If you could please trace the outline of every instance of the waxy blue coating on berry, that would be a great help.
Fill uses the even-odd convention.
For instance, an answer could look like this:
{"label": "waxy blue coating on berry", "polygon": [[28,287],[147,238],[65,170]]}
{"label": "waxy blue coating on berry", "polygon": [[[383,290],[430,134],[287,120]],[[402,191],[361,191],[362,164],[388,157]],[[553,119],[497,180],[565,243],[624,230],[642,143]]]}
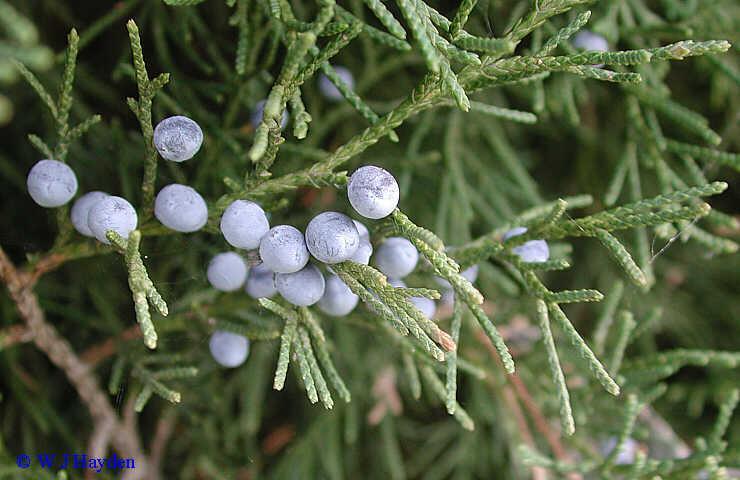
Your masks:
{"label": "waxy blue coating on berry", "polygon": [[353,222],[358,231],[361,240],[367,240],[369,243],[370,237],[370,236],[368,228],[361,222],[357,220],[353,219]]}
{"label": "waxy blue coating on berry", "polygon": [[269,269],[263,264],[260,264],[250,268],[246,282],[245,290],[248,295],[254,299],[263,298],[269,298],[275,295],[277,291],[275,284],[274,272]]}
{"label": "waxy blue coating on berry", "polygon": [[572,44],[575,48],[587,51],[596,51],[605,52],[609,50],[608,41],[602,36],[587,30],[581,30],[573,37]]}
{"label": "waxy blue coating on berry", "polygon": [[335,275],[330,275],[325,278],[325,288],[324,293],[317,305],[320,310],[329,316],[340,317],[345,316],[352,312],[358,303],[359,297],[352,292],[342,279]]}
{"label": "waxy blue coating on berry", "polygon": [[178,115],[166,118],[158,123],[153,134],[153,142],[155,147],[159,153],[164,159],[175,162],[181,162],[191,159],[199,150],[203,141],[203,133],[199,125],[194,121],[187,117]]}
{"label": "waxy blue coating on berry", "polygon": [[67,165],[61,162],[54,160],[45,159],[36,163],[31,169],[27,177],[27,188],[30,195],[35,202],[39,205],[46,208],[53,208],[62,206],[69,202],[74,196],[78,187],[78,183],[74,171]]}
{"label": "waxy blue coating on berry", "polygon": [[216,362],[225,367],[232,368],[239,366],[246,360],[249,352],[249,340],[244,336],[230,332],[218,330],[213,333],[209,341],[209,347],[211,354]]}
{"label": "waxy blue coating on berry", "polygon": [[[340,101],[344,98],[339,90],[331,81],[327,76],[322,73],[319,77],[318,83],[320,91],[324,97],[331,101]],[[342,81],[342,82],[348,86],[350,90],[354,90],[354,79],[352,73],[346,68],[342,66],[334,66],[333,69]]]}
{"label": "waxy blue coating on berry", "polygon": [[305,237],[308,250],[317,260],[329,264],[336,264],[351,259],[359,247],[360,237],[356,227],[351,218],[341,213],[328,211],[315,216],[309,223],[306,229]]}
{"label": "waxy blue coating on berry", "polygon": [[154,212],[156,218],[165,226],[175,231],[186,233],[198,231],[206,224],[208,217],[208,209],[203,197],[195,190],[189,186],[178,184],[171,184],[164,187],[156,196]]}
{"label": "waxy blue coating on berry", "polygon": [[384,240],[377,249],[374,256],[375,263],[379,270],[390,278],[400,279],[406,276],[412,272],[416,266],[419,258],[418,252],[412,243],[408,240],[402,237],[390,237]]}
{"label": "waxy blue coating on berry", "polygon": [[360,242],[358,248],[349,260],[361,264],[368,265],[371,257],[373,253],[373,248],[371,243],[367,240],[360,237]]}
{"label": "waxy blue coating on berry", "polygon": [[133,206],[124,198],[109,195],[101,199],[90,208],[88,215],[88,226],[96,239],[105,244],[110,244],[106,236],[107,231],[114,231],[125,239],[128,239],[129,234],[136,229],[138,222],[137,214]]}
{"label": "waxy blue coating on berry", "polygon": [[316,266],[308,264],[303,269],[293,273],[279,273],[275,275],[275,283],[278,291],[283,298],[290,303],[297,306],[309,306],[318,302],[324,294],[325,286],[325,281],[323,276]]}
{"label": "waxy blue coating on berry", "polygon": [[259,248],[261,238],[268,232],[270,228],[268,219],[263,209],[257,204],[253,202],[245,200],[236,200],[230,204],[224,212],[220,224],[220,229],[226,240],[230,244],[235,247],[249,250]]}
{"label": "waxy blue coating on berry", "polygon": [[265,266],[276,273],[293,273],[302,269],[309,262],[309,252],[306,245],[303,233],[294,227],[287,225],[279,225],[270,229],[261,239],[259,249],[260,256]]}
{"label": "waxy blue coating on berry", "polygon": [[71,210],[70,217],[73,225],[80,234],[90,237],[94,237],[94,235],[90,229],[88,223],[89,210],[99,201],[108,196],[107,193],[100,191],[92,191],[83,195],[76,200]]}
{"label": "waxy blue coating on berry", "polygon": [[[512,248],[512,252],[520,257],[524,262],[531,263],[539,263],[547,261],[549,258],[549,247],[545,240],[541,240],[530,240],[521,245]],[[516,227],[507,232],[503,237],[503,240],[523,234],[528,230],[524,227]]]}
{"label": "waxy blue coating on berry", "polygon": [[365,166],[356,170],[350,177],[347,189],[348,198],[353,208],[361,215],[366,218],[377,219],[383,218],[391,214],[398,205],[400,194],[398,183],[391,173],[381,168],[374,166]]}
{"label": "waxy blue coating on berry", "polygon": [[433,318],[436,312],[436,303],[432,300],[428,298],[422,297],[410,297],[409,300],[414,306],[424,314],[424,316],[430,319]]}
{"label": "waxy blue coating on berry", "polygon": [[207,268],[207,278],[209,282],[215,289],[226,292],[234,291],[242,287],[247,277],[247,265],[241,256],[233,252],[224,252],[213,257]]}
{"label": "waxy blue coating on berry", "polygon": [[[259,100],[256,104],[250,116],[250,122],[253,128],[255,129],[259,126],[263,119],[264,111],[266,100]],[[287,110],[283,110],[280,123],[280,128],[283,129],[285,128],[289,120],[289,115]]]}

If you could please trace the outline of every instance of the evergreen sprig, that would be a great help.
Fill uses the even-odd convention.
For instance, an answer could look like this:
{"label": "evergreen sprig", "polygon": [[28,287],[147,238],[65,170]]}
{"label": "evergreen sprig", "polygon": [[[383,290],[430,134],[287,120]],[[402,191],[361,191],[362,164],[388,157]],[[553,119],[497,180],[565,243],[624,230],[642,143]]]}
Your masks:
{"label": "evergreen sprig", "polygon": [[106,237],[123,256],[128,273],[128,282],[133,298],[137,320],[140,326],[146,346],[151,349],[156,348],[158,337],[149,310],[149,304],[155,307],[162,316],[168,316],[168,306],[157,290],[149,276],[140,254],[141,231],[135,230],[129,234],[129,238],[125,239],[113,231],[107,232]]}
{"label": "evergreen sprig", "polygon": [[[79,36],[74,27],[67,36],[68,44],[62,77],[56,102],[38,79],[24,64],[17,60],[13,60],[15,67],[36,92],[48,109],[55,121],[56,133],[56,145],[52,148],[37,135],[29,134],[29,141],[48,159],[53,159],[65,163],[70,145],[77,140],[101,120],[100,115],[94,114],[71,128],[69,121],[70,113],[73,103],[73,88],[79,48]],[[72,228],[71,223],[68,219],[68,208],[65,206],[58,209],[57,216],[57,223],[59,230],[55,246],[60,247],[70,238]]]}
{"label": "evergreen sprig", "polygon": [[154,78],[150,78],[146,66],[138,27],[134,20],[128,20],[127,25],[139,98],[127,98],[127,103],[139,122],[144,142],[145,153],[144,166],[144,173],[142,181],[142,207],[145,218],[153,213],[154,192],[157,172],[158,155],[153,142],[154,128],[152,122],[152,101],[155,96],[169,81],[169,73],[163,73]]}
{"label": "evergreen sprig", "polygon": [[296,310],[282,305],[266,298],[261,298],[259,302],[261,306],[269,310],[285,320],[285,325],[280,338],[280,350],[273,383],[274,390],[282,390],[284,385],[291,357],[291,347],[310,401],[315,404],[320,398],[326,409],[333,409],[334,403],[329,387],[329,383],[345,402],[350,402],[351,394],[339,374],[330,356],[326,337],[316,317],[306,307]]}
{"label": "evergreen sprig", "polygon": [[383,274],[371,267],[353,262],[347,261],[332,267],[356,295],[378,309],[373,312],[392,325],[403,335],[411,334],[430,355],[439,361],[444,361],[445,355],[442,349],[449,351],[456,349],[456,345],[450,336],[429,319],[415,306],[408,299],[408,295],[401,293],[389,283]]}

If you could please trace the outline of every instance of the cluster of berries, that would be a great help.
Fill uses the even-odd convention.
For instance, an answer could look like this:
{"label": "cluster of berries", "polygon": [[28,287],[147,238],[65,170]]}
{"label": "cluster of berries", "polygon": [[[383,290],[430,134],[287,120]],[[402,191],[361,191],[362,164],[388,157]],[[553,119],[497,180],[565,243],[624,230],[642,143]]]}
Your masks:
{"label": "cluster of berries", "polygon": [[[236,200],[225,209],[219,226],[227,242],[234,247],[247,250],[257,250],[262,263],[249,269],[241,255],[231,252],[218,253],[208,265],[207,278],[213,287],[222,291],[234,291],[246,284],[245,291],[254,298],[270,297],[278,292],[286,301],[297,306],[317,305],[324,313],[334,316],[344,316],[351,312],[358,303],[358,297],[332,272],[325,277],[316,266],[309,262],[311,256],[323,264],[331,265],[349,260],[368,265],[373,251],[368,230],[363,224],[339,212],[329,211],[318,214],[308,223],[305,233],[290,225],[278,225],[271,228],[266,213],[256,203],[245,200]],[[356,212],[366,218],[379,219],[391,214],[399,202],[399,188],[395,179],[390,173],[379,167],[365,165],[351,175],[347,189],[350,202]],[[408,240],[392,238],[381,244],[376,255],[382,271],[393,278],[400,264],[403,277],[412,271],[418,259],[418,253]],[[396,239],[407,243],[412,253],[397,250]],[[407,257],[413,257],[411,263]]]}
{"label": "cluster of berries", "polygon": [[[254,298],[268,298],[278,293],[287,301],[296,306],[308,306],[316,304],[321,311],[330,316],[345,316],[355,308],[359,299],[339,277],[329,271],[325,277],[315,264],[309,263],[311,255],[319,262],[330,265],[350,260],[367,265],[373,252],[368,229],[360,222],[338,212],[329,211],[318,214],[309,223],[304,233],[291,225],[278,225],[271,228],[266,213],[258,204],[245,200],[236,200],[227,207],[221,218],[220,229],[226,241],[233,247],[248,250],[258,250],[261,263],[249,268],[243,257],[235,252],[222,252],[213,257],[207,268],[208,282],[218,290],[228,292],[244,287],[247,294]],[[350,178],[348,186],[348,197],[355,211],[366,218],[381,219],[391,214],[399,202],[399,188],[395,178],[388,172],[376,166],[364,166],[355,171]],[[215,359],[224,366],[235,366],[230,362],[246,358],[248,343],[244,337],[220,331],[211,338],[211,350]],[[387,239],[380,247],[377,255],[385,259],[384,263],[395,269],[398,262],[392,261],[395,239]],[[414,269],[419,254],[407,240],[402,238],[412,249],[413,262],[402,259],[404,276]]]}
{"label": "cluster of berries", "polygon": [[[318,214],[309,223],[304,233],[289,224],[271,227],[266,212],[256,203],[246,200],[235,200],[224,210],[219,227],[227,243],[238,249],[258,250],[261,263],[249,268],[241,255],[232,251],[216,254],[208,264],[206,275],[211,287],[228,293],[243,288],[253,298],[269,298],[278,293],[288,302],[297,306],[316,305],[325,314],[338,317],[348,315],[357,306],[359,298],[331,269],[330,265],[350,260],[367,265],[374,251],[366,225],[341,213],[329,211]],[[80,197],[71,209],[71,221],[78,232],[107,244],[106,232],[113,231],[125,239],[137,227],[138,219],[135,209],[126,199],[97,191],[91,191]],[[391,173],[377,166],[363,166],[350,176],[347,191],[350,204],[360,216],[370,219],[384,219],[396,209],[399,199],[399,185]],[[155,217],[166,227],[179,232],[195,232],[207,224],[208,207],[199,193],[187,185],[171,184],[161,189],[155,200]],[[70,201],[77,191],[77,179],[69,165],[53,160],[42,160],[33,167],[28,176],[28,189],[31,196],[40,206],[59,207]],[[163,119],[155,128],[153,142],[160,155],[168,161],[182,162],[192,158],[202,146],[203,134],[197,123],[183,115]],[[389,237],[379,244],[373,262],[395,288],[405,287],[404,278],[414,271],[419,260],[419,253],[410,241],[402,237]],[[249,343],[246,337],[218,330],[211,338],[210,349],[217,362],[229,368],[240,364],[247,358]],[[540,262],[548,260],[549,252],[545,240],[532,240],[512,250],[526,262]],[[435,315],[436,305],[432,299],[411,296],[410,301],[430,319]],[[447,298],[451,298],[452,286],[444,279],[436,278]],[[477,277],[478,267],[474,266],[461,273],[472,283]],[[310,260],[311,256],[328,267],[326,276]],[[504,239],[527,232],[520,226],[508,232]]]}
{"label": "cluster of berries", "polygon": [[[105,244],[110,244],[105,234],[112,230],[125,239],[137,227],[138,221],[136,210],[126,199],[99,191],[91,191],[81,196],[73,205],[70,216],[75,229],[84,236],[94,237]],[[196,231],[205,225],[208,213],[205,201],[193,188],[184,185],[172,184],[163,188],[157,196],[155,204],[155,216],[167,227],[180,232]],[[78,184],[75,172],[67,165],[56,160],[44,159],[33,166],[27,177],[27,188],[33,200],[42,207],[53,208],[67,204],[77,192]],[[187,117],[173,116],[160,122],[154,132],[154,144],[161,156],[170,161],[181,162],[192,158],[200,148],[204,136],[197,123]]]}

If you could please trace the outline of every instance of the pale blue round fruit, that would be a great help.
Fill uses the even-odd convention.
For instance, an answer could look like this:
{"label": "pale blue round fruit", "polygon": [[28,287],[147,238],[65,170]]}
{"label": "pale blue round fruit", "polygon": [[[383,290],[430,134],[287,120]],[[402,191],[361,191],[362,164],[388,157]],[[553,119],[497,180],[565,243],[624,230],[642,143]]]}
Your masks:
{"label": "pale blue round fruit", "polygon": [[365,240],[369,241],[370,240],[370,236],[368,228],[361,222],[357,220],[353,219],[353,222],[358,231],[361,240],[365,239]]}
{"label": "pale blue round fruit", "polygon": [[398,183],[391,173],[377,166],[365,166],[357,169],[351,176],[347,188],[348,198],[354,210],[365,218],[376,219],[383,218],[391,214],[398,205],[400,194]]}
{"label": "pale blue round fruit", "polygon": [[164,159],[175,162],[183,162],[192,158],[199,150],[203,141],[203,133],[199,125],[191,119],[184,116],[179,115],[166,118],[158,123],[153,132],[153,142],[155,147],[159,153]]}
{"label": "pale blue round fruit", "polygon": [[418,251],[410,241],[402,237],[389,237],[382,242],[378,247],[374,257],[374,261],[379,270],[390,278],[399,279],[404,277],[411,273],[416,267],[419,257]]}
{"label": "pale blue round fruit", "polygon": [[335,275],[330,275],[325,278],[325,286],[324,293],[317,305],[320,310],[329,316],[340,317],[345,316],[352,312],[358,303],[359,297],[352,292],[342,279]]}
{"label": "pale blue round fruit", "polygon": [[30,195],[35,202],[39,205],[46,208],[53,208],[62,206],[69,202],[74,196],[78,188],[78,184],[76,176],[74,172],[67,164],[54,160],[45,159],[36,163],[31,169],[27,177],[27,188]]}
{"label": "pale blue round fruit", "polygon": [[78,198],[73,205],[70,214],[71,221],[76,230],[82,235],[90,237],[94,237],[94,235],[90,229],[88,223],[89,212],[95,203],[108,196],[107,193],[99,191],[91,191]]}
{"label": "pale blue round fruit", "polygon": [[224,252],[213,257],[207,268],[207,278],[209,282],[215,289],[226,292],[234,291],[242,287],[247,277],[247,265],[241,256],[233,252]]}
{"label": "pale blue round fruit", "polygon": [[323,276],[317,267],[311,264],[307,264],[303,269],[293,273],[277,273],[275,276],[275,283],[278,291],[283,298],[290,303],[297,306],[309,306],[318,302],[324,294],[325,286],[325,281]]}
{"label": "pale blue round fruit", "polygon": [[229,205],[224,212],[221,219],[220,226],[221,231],[228,243],[237,248],[252,250],[259,247],[261,238],[270,230],[269,222],[266,214],[262,208],[257,204],[253,202],[245,200],[236,200]]}
{"label": "pale blue round fruit", "polygon": [[609,45],[607,40],[603,36],[587,30],[581,30],[573,37],[572,44],[575,48],[587,51],[596,51],[605,52],[609,50]]}
{"label": "pale blue round fruit", "polygon": [[249,352],[249,340],[244,336],[230,332],[218,330],[213,333],[209,341],[209,347],[211,354],[216,362],[225,367],[229,368],[233,368],[243,364],[247,357]]}
{"label": "pale blue round fruit", "polygon": [[329,264],[336,264],[351,259],[359,247],[360,237],[356,227],[351,218],[341,213],[328,211],[315,216],[309,223],[306,229],[305,237],[308,250],[319,261]]}
{"label": "pale blue round fruit", "polygon": [[360,236],[360,242],[358,248],[349,260],[361,264],[368,265],[371,257],[373,253],[373,248],[371,243],[367,240]]}
{"label": "pale blue round fruit", "polygon": [[90,209],[88,215],[88,227],[97,240],[105,244],[110,244],[106,236],[108,231],[114,231],[124,239],[128,239],[130,233],[137,228],[138,218],[135,208],[125,199],[120,197],[109,195],[94,203]]}
{"label": "pale blue round fruit", "polygon": [[260,256],[266,267],[276,273],[293,273],[302,269],[309,262],[309,252],[306,245],[303,233],[294,227],[287,225],[279,225],[272,228],[264,235],[260,241],[259,250]]}
{"label": "pale blue round fruit", "polygon": [[187,233],[198,231],[205,225],[208,219],[208,209],[203,197],[193,188],[185,185],[177,184],[170,184],[161,189],[156,197],[154,212],[155,216],[162,224],[170,229],[178,232]]}
{"label": "pale blue round fruit", "polygon": [[[539,263],[547,261],[549,258],[549,248],[547,242],[544,240],[537,239],[528,241],[521,245],[512,248],[512,252],[520,257],[524,262],[531,263]],[[516,227],[507,232],[502,239],[505,241],[512,237],[524,234],[528,230],[524,227]]]}
{"label": "pale blue round fruit", "polygon": [[254,299],[265,298],[269,298],[273,296],[277,293],[277,289],[275,285],[275,274],[263,264],[260,264],[250,268],[246,282],[245,290],[248,295]]}
{"label": "pale blue round fruit", "polygon": [[422,297],[410,297],[409,300],[415,307],[423,313],[425,317],[430,319],[433,318],[436,312],[436,303],[432,300],[428,298]]}

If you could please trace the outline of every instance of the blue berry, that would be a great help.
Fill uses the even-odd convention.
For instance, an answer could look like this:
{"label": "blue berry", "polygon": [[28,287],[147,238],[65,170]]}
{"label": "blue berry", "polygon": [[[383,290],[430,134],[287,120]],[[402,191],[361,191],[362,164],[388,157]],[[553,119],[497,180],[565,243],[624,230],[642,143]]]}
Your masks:
{"label": "blue berry", "polygon": [[572,44],[575,48],[588,51],[596,51],[605,52],[609,50],[608,41],[602,36],[587,30],[581,30],[573,37]]}
{"label": "blue berry", "polygon": [[27,188],[30,195],[35,202],[39,205],[46,208],[54,208],[67,204],[74,196],[78,187],[78,183],[74,171],[67,165],[59,161],[46,159],[38,162],[33,166],[28,175],[27,180]]}
{"label": "blue berry", "polygon": [[207,268],[207,278],[209,282],[215,289],[226,292],[234,291],[240,288],[245,282],[247,275],[247,266],[241,256],[233,252],[224,252],[213,257]]}
{"label": "blue berry", "polygon": [[359,245],[355,252],[349,260],[361,264],[368,265],[371,257],[373,253],[373,248],[371,243],[367,240],[361,237]]}
{"label": "blue berry", "polygon": [[[609,46],[607,40],[602,36],[586,30],[582,30],[573,37],[572,43],[575,48],[580,50],[601,52],[605,52],[609,51]],[[597,64],[592,66],[599,68],[603,67],[605,64]]]}
{"label": "blue berry", "polygon": [[261,238],[270,230],[268,219],[263,209],[257,204],[253,202],[245,200],[236,200],[229,205],[225,211],[221,219],[220,226],[221,231],[228,243],[235,247],[245,249],[255,249],[259,247]]}
{"label": "blue berry", "polygon": [[156,197],[154,212],[156,218],[165,226],[175,231],[187,233],[199,230],[206,224],[208,217],[207,205],[201,195],[191,187],[179,184],[170,184],[163,188]]}
{"label": "blue berry", "polygon": [[275,283],[278,291],[283,298],[292,304],[298,306],[309,306],[314,304],[320,300],[324,294],[325,284],[324,277],[316,266],[308,264],[303,269],[293,273],[279,273],[275,275]]}
{"label": "blue berry", "polygon": [[350,217],[337,212],[323,212],[312,219],[307,226],[305,237],[308,250],[319,261],[329,264],[336,264],[351,259],[359,247],[360,239],[356,226]]}
{"label": "blue berry", "polygon": [[232,368],[239,366],[245,361],[249,352],[249,340],[244,336],[230,332],[218,330],[213,333],[209,341],[209,347],[211,354],[216,362],[225,367]]}
{"label": "blue berry", "polygon": [[137,214],[134,208],[126,199],[115,196],[106,196],[95,203],[90,209],[88,215],[88,227],[97,240],[106,244],[110,243],[106,237],[107,231],[113,231],[117,233],[126,240],[130,233],[137,228],[138,220]]}
{"label": "blue berry", "polygon": [[99,191],[92,191],[83,195],[76,200],[71,210],[70,217],[74,227],[82,235],[90,237],[95,237],[88,225],[88,220],[89,212],[93,205],[109,195],[107,193]]}
{"label": "blue berry", "polygon": [[390,278],[400,279],[406,276],[412,272],[416,266],[419,258],[418,252],[412,243],[408,240],[402,237],[388,237],[378,248],[374,257],[376,266],[382,272]]}
{"label": "blue berry", "polygon": [[349,260],[362,264],[368,265],[373,252],[373,248],[370,239],[369,231],[363,223],[353,219],[353,222],[359,233],[360,242],[356,251]]}
{"label": "blue berry", "polygon": [[370,237],[369,231],[368,229],[364,224],[357,220],[352,219],[353,222],[358,231],[361,240],[367,240],[369,243]]}
{"label": "blue berry", "polygon": [[187,117],[178,115],[166,118],[157,124],[153,134],[153,142],[155,147],[159,153],[164,159],[175,162],[182,162],[191,159],[199,150],[203,141],[203,133],[199,125],[194,121]]}
{"label": "blue berry", "polygon": [[263,264],[260,264],[250,268],[246,282],[245,290],[248,295],[254,299],[263,298],[269,298],[273,296],[277,293],[277,289],[275,285],[275,277],[274,272],[269,269]]}
{"label": "blue berry", "polygon": [[398,205],[400,194],[398,183],[391,173],[381,168],[374,166],[365,166],[356,170],[350,177],[347,189],[348,198],[353,208],[364,217],[374,219],[384,218],[392,213]]}
{"label": "blue berry", "polygon": [[293,273],[299,271],[308,263],[309,257],[309,253],[305,241],[304,236],[297,228],[287,225],[279,225],[270,229],[261,239],[259,249],[260,256],[266,267],[277,273]]}
{"label": "blue berry", "polygon": [[[533,263],[539,263],[547,261],[549,258],[549,247],[545,240],[541,240],[530,240],[519,246],[512,248],[512,252],[520,257],[524,262]],[[510,238],[523,234],[528,230],[524,227],[516,227],[507,232],[502,239],[505,241]]]}
{"label": "blue berry", "polygon": [[414,306],[424,314],[424,316],[430,319],[433,318],[436,312],[436,303],[432,300],[428,298],[422,297],[410,297],[409,300]]}
{"label": "blue berry", "polygon": [[349,287],[336,275],[330,275],[325,278],[325,288],[324,293],[317,305],[320,310],[329,316],[340,317],[345,316],[352,312],[358,303],[359,297],[353,293]]}

